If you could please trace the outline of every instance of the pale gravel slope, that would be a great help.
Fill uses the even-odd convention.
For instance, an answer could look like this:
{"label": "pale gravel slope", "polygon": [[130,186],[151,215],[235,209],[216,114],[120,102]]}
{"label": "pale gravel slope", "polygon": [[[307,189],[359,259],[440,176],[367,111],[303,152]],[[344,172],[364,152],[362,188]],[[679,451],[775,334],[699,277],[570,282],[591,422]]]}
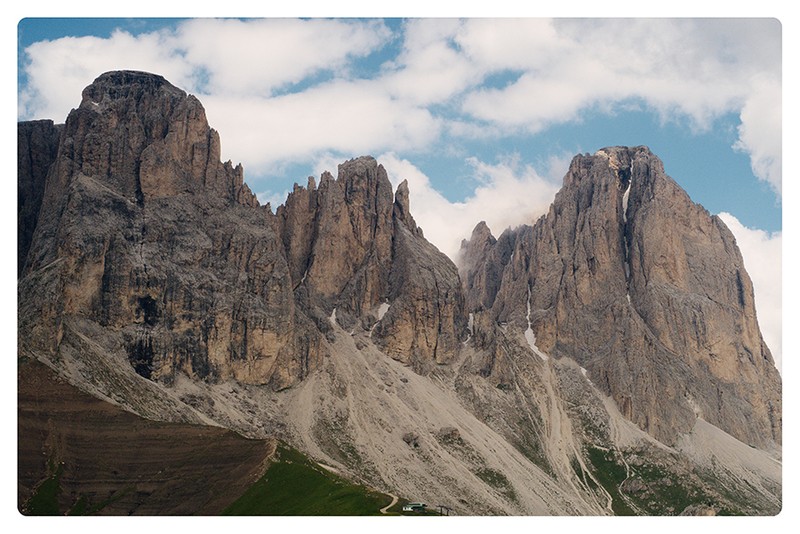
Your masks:
{"label": "pale gravel slope", "polygon": [[[605,503],[589,502],[571,484],[559,485],[500,436],[465,409],[446,384],[416,374],[398,362],[388,358],[367,342],[359,351],[355,338],[337,326],[335,343],[323,369],[289,392],[283,402],[291,435],[298,445],[321,461],[346,469],[336,458],[338,448],[325,441],[341,439],[326,434],[326,429],[335,424],[340,436],[346,436],[344,447],[353,447],[360,458],[363,468],[360,474],[375,483],[382,481],[384,490],[393,490],[410,499],[451,506],[460,514],[511,514],[540,515],[605,514]],[[503,473],[512,489],[492,487],[475,474],[481,471],[493,470]],[[442,430],[456,428],[460,437],[467,445],[456,450],[442,443]],[[553,439],[563,444],[569,442],[560,434],[567,429],[557,422]],[[412,434],[417,436],[417,449],[406,443],[403,438]]]}
{"label": "pale gravel slope", "polygon": [[743,487],[748,487],[755,492],[758,498],[767,500],[780,509],[781,505],[782,468],[781,451],[777,450],[771,453],[751,447],[726,433],[717,427],[698,417],[694,427],[690,433],[681,436],[676,448],[702,468],[720,473],[720,477]]}

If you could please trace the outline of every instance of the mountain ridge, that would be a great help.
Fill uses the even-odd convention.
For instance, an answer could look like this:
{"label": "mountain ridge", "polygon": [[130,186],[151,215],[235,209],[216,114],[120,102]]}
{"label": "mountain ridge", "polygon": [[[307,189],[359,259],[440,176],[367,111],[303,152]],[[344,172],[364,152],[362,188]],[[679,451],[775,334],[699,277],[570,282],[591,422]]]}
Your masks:
{"label": "mountain ridge", "polygon": [[[599,514],[619,512],[621,503],[642,513],[681,513],[687,503],[652,508],[647,502],[666,489],[643,474],[655,464],[684,479],[694,501],[710,498],[721,512],[773,513],[780,508],[780,474],[766,458],[780,457],[780,379],[758,330],[750,282],[730,231],[689,200],[646,147],[608,147],[591,156],[576,156],[547,216],[495,238],[483,223],[462,246],[461,270],[427,241],[411,215],[406,181],[393,192],[385,169],[370,157],[355,158],[293,190],[276,212],[259,204],[243,180],[242,167],[219,161],[219,135],[208,125],[201,103],[157,75],[120,70],[97,77],[64,125],[19,123],[19,221],[39,220],[20,228],[19,307],[19,355],[40,360],[86,392],[150,419],[225,426],[249,437],[285,439],[312,457],[378,489],[447,504],[463,514]],[[638,482],[626,491],[603,486],[603,462],[639,463]],[[722,442],[698,452],[695,434],[705,421],[745,447]],[[600,459],[596,450],[615,451],[612,459]]]}

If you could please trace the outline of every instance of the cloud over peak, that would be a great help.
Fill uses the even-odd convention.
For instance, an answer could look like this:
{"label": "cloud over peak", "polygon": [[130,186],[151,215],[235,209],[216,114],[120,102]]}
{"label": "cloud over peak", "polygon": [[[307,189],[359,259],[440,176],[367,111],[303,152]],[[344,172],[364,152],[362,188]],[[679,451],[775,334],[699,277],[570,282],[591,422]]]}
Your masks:
{"label": "cloud over peak", "polygon": [[[119,30],[107,38],[71,37],[35,43],[25,50],[27,83],[20,90],[20,118],[63,118],[75,103],[76,95],[102,71],[125,68],[158,72],[177,85],[201,96],[222,135],[230,141],[228,158],[243,162],[258,175],[287,159],[344,149],[351,140],[353,153],[383,151],[400,143],[401,149],[424,150],[450,136],[535,134],[555,125],[578,120],[587,110],[608,109],[633,98],[666,119],[688,119],[697,129],[708,129],[722,114],[739,113],[741,123],[735,148],[750,155],[753,173],[781,193],[780,114],[780,25],[775,19],[518,19],[413,19],[391,26],[379,19],[199,19],[182,21],[173,28],[135,35]],[[241,143],[234,124],[244,124],[251,141]],[[316,129],[337,132],[328,136],[307,126],[310,114],[318,117]],[[279,142],[287,151],[263,149],[275,144],[275,129],[281,130]],[[341,120],[345,110],[352,119]]]}

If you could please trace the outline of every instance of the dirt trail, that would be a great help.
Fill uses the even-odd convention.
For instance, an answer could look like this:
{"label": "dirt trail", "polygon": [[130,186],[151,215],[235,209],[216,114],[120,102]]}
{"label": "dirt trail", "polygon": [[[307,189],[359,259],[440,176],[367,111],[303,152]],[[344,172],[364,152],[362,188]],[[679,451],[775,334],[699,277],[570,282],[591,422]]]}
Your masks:
{"label": "dirt trail", "polygon": [[380,513],[383,514],[387,514],[389,509],[395,505],[398,501],[398,497],[397,496],[390,493],[386,494],[392,497],[392,501],[388,505],[381,509],[380,508]]}

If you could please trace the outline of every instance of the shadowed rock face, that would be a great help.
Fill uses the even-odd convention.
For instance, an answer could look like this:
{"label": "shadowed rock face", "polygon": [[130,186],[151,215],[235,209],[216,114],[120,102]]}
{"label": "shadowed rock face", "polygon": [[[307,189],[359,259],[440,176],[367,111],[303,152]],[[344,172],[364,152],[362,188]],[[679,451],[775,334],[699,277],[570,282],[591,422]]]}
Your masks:
{"label": "shadowed rock face", "polygon": [[[486,307],[495,322],[515,322],[524,329],[530,324],[538,349],[554,357],[569,356],[588,369],[592,381],[614,398],[624,415],[662,441],[673,443],[677,435],[689,431],[699,416],[747,443],[760,446],[781,442],[781,384],[770,353],[761,337],[755,314],[752,286],[732,234],[718,218],[690,200],[684,191],[664,173],[662,163],[645,147],[613,147],[574,159],[551,208],[534,226],[521,226],[496,242],[479,226],[471,241],[463,244],[467,280],[475,281],[466,294],[473,312]],[[513,242],[513,255],[504,249]]]}
{"label": "shadowed rock face", "polygon": [[22,273],[38,219],[48,171],[57,155],[59,137],[61,128],[53,124],[50,119],[20,123],[18,130],[18,276]]}

